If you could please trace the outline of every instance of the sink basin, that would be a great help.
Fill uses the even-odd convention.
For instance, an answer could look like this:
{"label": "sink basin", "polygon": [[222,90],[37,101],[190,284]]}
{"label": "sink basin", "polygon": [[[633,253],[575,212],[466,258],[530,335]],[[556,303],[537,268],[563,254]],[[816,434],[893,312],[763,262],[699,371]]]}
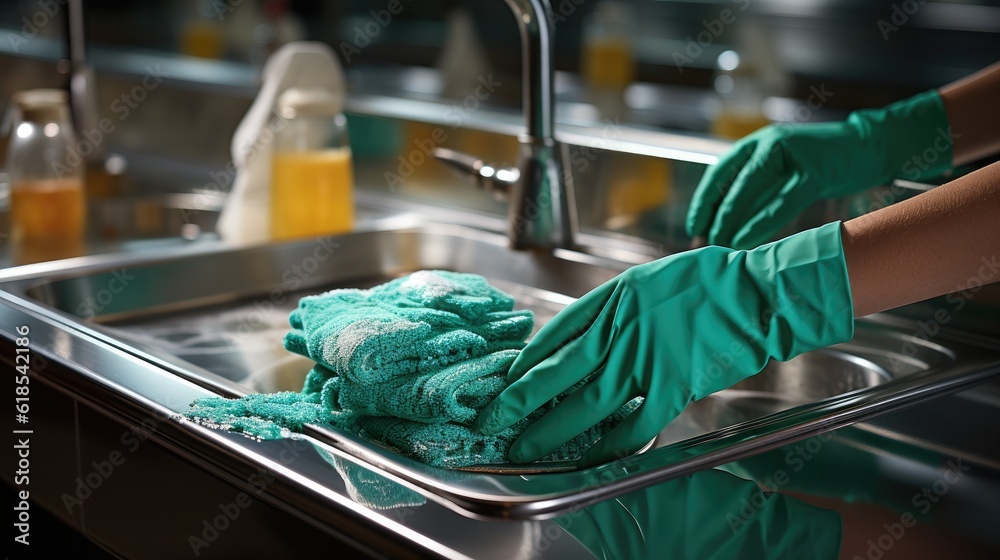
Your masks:
{"label": "sink basin", "polygon": [[[420,269],[444,269],[481,274],[536,314],[536,329],[572,300],[626,269],[625,261],[566,251],[544,254],[510,251],[501,236],[456,226],[404,223],[390,220],[372,224],[366,231],[287,244],[166,253],[151,257],[105,258],[27,274],[0,276],[4,297],[31,308],[74,336],[89,338],[130,357],[130,366],[143,374],[113,370],[114,383],[139,393],[155,377],[158,397],[172,412],[186,438],[226,442],[227,456],[232,457],[232,438],[177,419],[193,395],[230,395],[300,389],[311,362],[283,350],[280,340],[287,329],[287,315],[301,296],[337,287],[367,287]],[[648,452],[603,466],[575,472],[565,465],[520,467],[501,473],[447,471],[423,465],[339,431],[309,426],[305,435],[318,444],[346,454],[456,510],[475,516],[540,518],[841,427],[899,407],[983,381],[1000,371],[1000,353],[944,332],[932,343],[918,336],[914,325],[893,317],[881,316],[857,322],[855,340],[779,363],[725,391],[696,402],[666,428]],[[259,451],[250,440],[239,443],[239,457],[251,462]],[[168,401],[164,395],[174,388],[181,396]]]}

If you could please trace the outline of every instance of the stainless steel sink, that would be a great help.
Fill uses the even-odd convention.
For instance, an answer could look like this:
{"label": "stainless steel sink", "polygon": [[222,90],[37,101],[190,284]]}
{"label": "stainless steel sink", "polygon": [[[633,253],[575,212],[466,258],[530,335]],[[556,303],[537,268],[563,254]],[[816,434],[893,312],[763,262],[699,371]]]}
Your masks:
{"label": "stainless steel sink", "polygon": [[[336,287],[366,287],[422,268],[477,272],[515,296],[520,306],[534,310],[538,326],[574,299],[642,258],[615,260],[565,250],[547,254],[510,251],[504,237],[460,227],[387,221],[355,234],[277,245],[185,251],[151,257],[81,259],[55,269],[48,267],[0,278],[3,298],[33,311],[74,336],[91,339],[129,357],[128,370],[105,373],[122,390],[150,392],[149,378],[157,379],[155,394],[144,395],[169,410],[181,436],[217,443],[248,463],[259,459],[260,448],[183,420],[178,416],[193,397],[215,394],[231,396],[257,391],[298,390],[311,363],[281,348],[288,313],[301,296]],[[859,321],[853,342],[811,352],[784,363],[771,363],[761,374],[694,404],[661,433],[652,450],[599,467],[574,472],[565,465],[537,466],[501,473],[447,471],[423,465],[336,430],[310,426],[305,433],[315,444],[361,462],[451,508],[473,516],[528,518],[547,517],[668,479],[758,453],[986,380],[1000,370],[1000,351],[945,332],[928,343],[910,323],[887,315]]]}

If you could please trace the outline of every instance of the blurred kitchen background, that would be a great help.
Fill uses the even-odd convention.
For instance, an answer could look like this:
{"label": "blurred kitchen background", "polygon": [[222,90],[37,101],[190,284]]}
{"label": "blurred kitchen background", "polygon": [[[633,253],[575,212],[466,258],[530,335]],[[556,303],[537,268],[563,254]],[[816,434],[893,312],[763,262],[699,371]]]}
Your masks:
{"label": "blurred kitchen background", "polygon": [[[93,137],[87,181],[89,234],[100,239],[177,236],[195,239],[210,232],[232,180],[229,151],[231,135],[256,93],[261,65],[278,46],[293,40],[328,42],[340,57],[349,81],[348,113],[359,195],[390,192],[392,197],[501,216],[506,208],[445,170],[419,147],[439,127],[446,133],[442,144],[498,162],[514,163],[520,126],[520,44],[512,11],[500,1],[320,0],[83,0],[79,18],[63,0],[15,0],[0,4],[0,108],[7,107],[12,91],[75,84],[74,119],[82,132],[107,116],[115,126],[111,132]],[[557,114],[561,137],[570,147],[582,229],[640,238],[662,253],[687,245],[683,228],[687,201],[705,167],[733,140],[770,121],[802,122],[838,119],[854,108],[881,105],[951,81],[1000,60],[1000,4],[982,1],[797,0],[665,1],[642,0],[553,0],[556,18]],[[868,193],[864,199],[825,203],[810,211],[832,218],[867,211],[886,201],[884,193]]]}

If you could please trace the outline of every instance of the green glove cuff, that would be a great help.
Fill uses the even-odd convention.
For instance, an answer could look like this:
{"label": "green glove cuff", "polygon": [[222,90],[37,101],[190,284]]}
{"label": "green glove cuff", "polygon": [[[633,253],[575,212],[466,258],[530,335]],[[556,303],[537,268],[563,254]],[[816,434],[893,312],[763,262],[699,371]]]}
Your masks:
{"label": "green glove cuff", "polygon": [[[741,367],[728,367],[726,360],[716,357],[716,362],[695,363],[692,370],[700,373],[692,377],[691,396],[696,400],[729,387],[761,370],[769,359],[785,361],[805,352],[851,340],[854,330],[853,304],[842,241],[840,222],[834,222],[746,251],[730,251],[722,268],[727,272],[714,275],[715,282],[735,286],[737,290],[725,290],[732,297],[716,299],[715,304],[727,310],[726,320],[738,326],[747,344],[739,347]],[[722,355],[737,353],[731,346]],[[699,326],[706,334],[712,326]],[[725,249],[709,247],[702,251]]]}
{"label": "green glove cuff", "polygon": [[[937,90],[931,90],[878,109],[855,110],[848,116],[847,123],[855,128],[865,148],[867,162],[872,165],[873,179],[877,177],[878,183],[887,184],[895,178],[918,180],[937,176],[951,168],[954,143],[943,102]],[[854,165],[860,162],[847,162]]]}
{"label": "green glove cuff", "polygon": [[777,360],[787,360],[807,351],[847,341],[853,337],[854,323],[853,305],[841,234],[841,222],[836,221],[745,252],[747,270],[759,290],[765,294],[765,301],[773,302],[773,309],[763,309],[760,321],[767,353]]}

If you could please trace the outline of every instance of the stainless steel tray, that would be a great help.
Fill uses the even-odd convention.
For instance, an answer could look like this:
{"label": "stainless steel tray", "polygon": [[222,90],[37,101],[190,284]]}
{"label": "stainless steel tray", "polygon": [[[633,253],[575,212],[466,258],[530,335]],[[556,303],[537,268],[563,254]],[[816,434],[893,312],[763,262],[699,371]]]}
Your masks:
{"label": "stainless steel tray", "polygon": [[[214,249],[127,259],[83,259],[0,279],[3,296],[68,329],[125,352],[147,372],[155,370],[168,377],[156,389],[164,392],[170,378],[185,381],[185,389],[168,405],[173,413],[181,413],[192,395],[216,394],[234,396],[255,391],[299,390],[310,363],[281,349],[287,315],[300,296],[336,287],[363,287],[420,269],[445,269],[480,273],[535,311],[539,326],[576,297],[620,272],[635,255],[616,261],[562,250],[552,255],[509,251],[503,237],[464,228],[439,225],[402,225],[389,223],[359,233],[325,239],[238,249]],[[598,467],[576,471],[567,465],[493,466],[471,472],[445,470],[423,465],[347,434],[314,425],[305,434],[319,445],[347,454],[440,503],[472,516],[528,519],[548,517],[682,475],[771,449],[986,380],[1000,371],[1000,351],[988,341],[976,341],[943,331],[930,343],[915,325],[885,315],[859,321],[854,341],[770,365],[760,375],[696,403],[661,433],[649,451]],[[255,442],[226,440],[226,450],[253,459]],[[183,429],[202,438],[218,438],[208,430],[174,417]],[[134,379],[116,371],[122,385]]]}

